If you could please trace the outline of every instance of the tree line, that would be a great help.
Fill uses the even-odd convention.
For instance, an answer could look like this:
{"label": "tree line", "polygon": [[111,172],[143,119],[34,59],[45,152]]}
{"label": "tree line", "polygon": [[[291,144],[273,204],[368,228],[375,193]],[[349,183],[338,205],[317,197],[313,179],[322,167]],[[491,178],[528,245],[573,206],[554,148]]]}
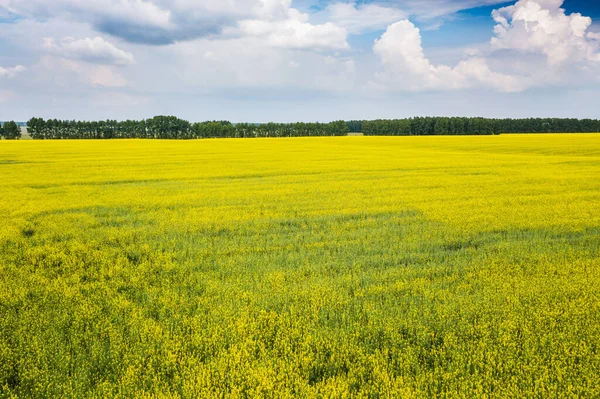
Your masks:
{"label": "tree line", "polygon": [[505,119],[450,117],[416,117],[407,119],[363,121],[353,121],[347,122],[350,132],[358,132],[370,135],[418,136],[423,135],[493,135],[505,133],[585,133],[600,132],[600,121],[595,119],[571,119],[549,118]]}
{"label": "tree line", "polygon": [[9,139],[7,140],[12,140],[21,138],[21,130],[17,123],[13,121],[9,121],[11,122],[6,122],[1,126],[0,127],[0,138]]}
{"label": "tree line", "polygon": [[29,133],[33,139],[105,139],[128,138],[164,139],[232,138],[283,137],[329,136],[342,136],[348,134],[348,127],[344,121],[340,121],[328,123],[278,123],[256,124],[243,123],[235,125],[227,121],[208,121],[193,124],[187,121],[171,116],[160,116],[149,119],[138,121],[129,120],[125,121],[108,120],[91,122],[83,121],[71,121],[51,119],[33,118],[27,123]]}
{"label": "tree line", "polygon": [[[532,118],[524,119],[506,119],[447,117],[420,117],[391,120],[371,120],[339,121],[328,123],[278,123],[256,124],[245,123],[233,124],[228,121],[211,121],[192,123],[173,116],[159,116],[139,121],[133,120],[79,121],[33,118],[27,123],[29,133],[33,139],[114,139],[121,138],[166,139],[231,138],[281,137],[342,136],[350,133],[363,133],[370,136],[411,136],[434,135],[495,135],[505,133],[572,133],[600,132],[600,120],[590,119]],[[4,128],[0,129],[0,135],[6,138],[20,138],[20,130],[14,122],[7,122]]]}

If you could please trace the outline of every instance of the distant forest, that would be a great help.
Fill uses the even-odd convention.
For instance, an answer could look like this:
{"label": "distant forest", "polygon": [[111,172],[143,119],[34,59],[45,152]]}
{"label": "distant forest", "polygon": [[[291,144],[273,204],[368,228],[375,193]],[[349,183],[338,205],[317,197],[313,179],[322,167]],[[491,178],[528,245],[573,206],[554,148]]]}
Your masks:
{"label": "distant forest", "polygon": [[368,135],[418,136],[425,135],[495,135],[505,133],[593,133],[600,132],[600,120],[592,119],[529,118],[525,119],[500,119],[453,117],[416,117],[407,119],[363,121],[351,121],[347,123],[350,132],[359,132]]}
{"label": "distant forest", "polygon": [[[193,123],[171,116],[158,116],[150,119],[137,121],[131,120],[123,121],[109,120],[92,122],[34,118],[27,122],[28,132],[33,139],[115,139],[124,138],[171,139],[227,138],[283,137],[342,136],[352,133],[362,133],[368,136],[413,136],[436,135],[495,135],[505,133],[585,133],[600,132],[600,121],[593,119],[569,119],[549,118],[503,119],[449,117],[420,117],[393,120],[353,121],[339,121],[328,123],[277,123],[255,124],[244,123],[236,124],[226,121],[212,121]],[[7,138],[19,138],[1,134],[4,129],[0,129],[0,134]]]}

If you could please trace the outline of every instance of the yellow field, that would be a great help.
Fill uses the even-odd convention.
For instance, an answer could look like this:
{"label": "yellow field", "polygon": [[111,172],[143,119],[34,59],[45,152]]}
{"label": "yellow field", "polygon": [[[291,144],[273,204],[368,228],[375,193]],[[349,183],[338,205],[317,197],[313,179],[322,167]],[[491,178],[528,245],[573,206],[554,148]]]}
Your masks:
{"label": "yellow field", "polygon": [[0,397],[266,397],[381,398],[480,397],[600,397],[600,134],[570,135],[513,135],[470,137],[364,137],[178,141],[0,141]]}

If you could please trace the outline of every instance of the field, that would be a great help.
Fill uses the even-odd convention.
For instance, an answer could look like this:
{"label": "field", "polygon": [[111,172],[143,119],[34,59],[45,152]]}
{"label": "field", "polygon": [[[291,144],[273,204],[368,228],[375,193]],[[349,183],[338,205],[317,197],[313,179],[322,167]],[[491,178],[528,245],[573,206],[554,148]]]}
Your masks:
{"label": "field", "polygon": [[365,137],[176,141],[0,141],[0,397],[34,398],[179,398],[599,398],[600,392],[600,134],[572,135],[512,135],[469,137]]}

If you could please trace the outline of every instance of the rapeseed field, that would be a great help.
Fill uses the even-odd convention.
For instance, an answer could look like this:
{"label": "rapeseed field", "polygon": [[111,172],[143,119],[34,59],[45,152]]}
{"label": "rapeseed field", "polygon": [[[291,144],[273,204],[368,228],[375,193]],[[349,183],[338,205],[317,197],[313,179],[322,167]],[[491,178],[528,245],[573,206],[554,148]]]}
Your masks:
{"label": "rapeseed field", "polygon": [[362,137],[179,141],[0,141],[0,398],[600,398],[600,134],[572,135],[513,135],[470,137]]}

